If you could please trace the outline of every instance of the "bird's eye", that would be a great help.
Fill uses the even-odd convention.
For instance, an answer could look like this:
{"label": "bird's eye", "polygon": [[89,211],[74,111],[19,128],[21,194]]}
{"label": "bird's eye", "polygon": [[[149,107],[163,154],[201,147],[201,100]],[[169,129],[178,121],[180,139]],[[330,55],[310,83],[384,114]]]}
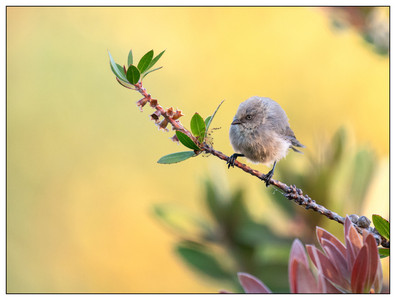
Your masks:
{"label": "bird's eye", "polygon": [[251,120],[252,119],[252,115],[247,115],[246,118],[247,120]]}

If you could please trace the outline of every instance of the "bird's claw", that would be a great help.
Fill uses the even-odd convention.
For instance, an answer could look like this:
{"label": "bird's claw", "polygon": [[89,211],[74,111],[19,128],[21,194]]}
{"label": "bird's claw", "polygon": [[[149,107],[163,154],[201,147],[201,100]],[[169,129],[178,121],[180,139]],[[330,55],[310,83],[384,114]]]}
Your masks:
{"label": "bird's claw", "polygon": [[266,185],[267,188],[270,184],[271,183],[269,183],[274,173],[274,172],[272,169],[271,171],[264,175],[261,179],[264,181],[265,181]]}
{"label": "bird's claw", "polygon": [[236,159],[238,156],[234,153],[235,154],[231,155],[227,161],[228,168],[228,170],[231,166],[234,167]]}

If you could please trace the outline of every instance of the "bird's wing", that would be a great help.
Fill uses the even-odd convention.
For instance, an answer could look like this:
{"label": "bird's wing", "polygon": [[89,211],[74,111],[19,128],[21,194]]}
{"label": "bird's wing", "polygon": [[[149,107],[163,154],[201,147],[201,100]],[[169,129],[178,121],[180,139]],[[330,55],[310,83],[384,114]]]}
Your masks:
{"label": "bird's wing", "polygon": [[[293,131],[289,126],[287,126],[284,133],[287,138],[289,139],[293,146],[304,148],[306,147],[297,140]],[[297,150],[292,147],[291,148],[295,151]],[[297,152],[299,152],[298,149]]]}

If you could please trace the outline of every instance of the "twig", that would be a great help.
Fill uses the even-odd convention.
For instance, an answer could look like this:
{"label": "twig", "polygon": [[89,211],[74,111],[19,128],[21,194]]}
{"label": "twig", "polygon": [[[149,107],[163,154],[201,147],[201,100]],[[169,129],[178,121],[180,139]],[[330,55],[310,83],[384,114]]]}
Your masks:
{"label": "twig", "polygon": [[[193,135],[190,131],[185,128],[178,119],[183,114],[178,110],[174,111],[173,108],[165,109],[160,105],[159,105],[157,100],[152,98],[143,87],[141,81],[135,85],[136,90],[144,97],[136,103],[141,108],[148,103],[157,111],[151,115],[152,119],[159,125],[160,129],[167,130],[166,127],[170,122],[174,130],[181,131],[194,141],[195,144],[203,151],[211,154],[227,162],[228,162],[229,157],[221,152],[214,149],[209,145],[204,142],[200,143]],[[303,196],[303,191],[294,185],[288,185],[277,180],[270,179],[268,183],[283,191],[283,195],[288,199],[293,201],[297,204],[303,206],[306,210],[311,209],[325,216],[331,220],[333,220],[341,224],[345,224],[345,218],[330,210],[323,206],[318,204],[307,195]],[[364,229],[369,230],[374,236],[378,245],[381,244],[384,248],[389,248],[389,241],[380,235],[378,233],[373,227],[361,228],[354,223],[355,228],[361,235]],[[234,166],[241,169],[246,172],[263,180],[265,174],[253,169],[246,165],[236,160]],[[161,123],[159,120],[160,115],[164,118]],[[178,141],[175,135],[172,140]]]}

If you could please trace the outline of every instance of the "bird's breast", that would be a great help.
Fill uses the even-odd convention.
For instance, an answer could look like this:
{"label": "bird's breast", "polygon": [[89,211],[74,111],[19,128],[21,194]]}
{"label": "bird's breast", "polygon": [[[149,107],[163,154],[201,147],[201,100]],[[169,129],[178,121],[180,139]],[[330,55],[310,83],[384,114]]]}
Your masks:
{"label": "bird's breast", "polygon": [[287,153],[290,146],[290,142],[272,131],[268,131],[264,130],[243,128],[242,126],[234,125],[230,127],[230,140],[233,147],[236,152],[244,154],[246,158],[255,163],[259,163],[270,164],[283,158]]}

